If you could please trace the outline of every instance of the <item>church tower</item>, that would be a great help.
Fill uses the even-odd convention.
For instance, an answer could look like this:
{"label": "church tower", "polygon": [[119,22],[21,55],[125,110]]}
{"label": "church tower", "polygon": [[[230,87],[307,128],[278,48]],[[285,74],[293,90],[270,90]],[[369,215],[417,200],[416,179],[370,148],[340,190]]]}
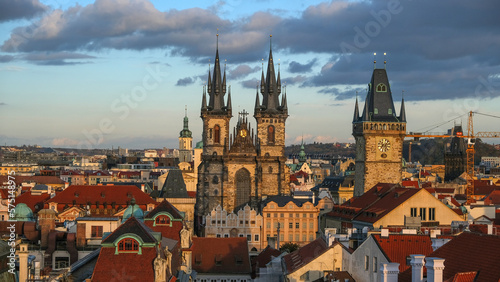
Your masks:
{"label": "church tower", "polygon": [[359,113],[357,97],[355,106],[352,133],[355,139],[356,143],[355,181],[354,196],[359,196],[380,182],[387,183],[401,183],[402,177],[402,159],[403,141],[406,134],[406,117],[404,103],[404,98],[402,101],[399,116],[396,115],[389,82],[386,69],[378,69],[374,68],[371,81],[368,85],[368,90],[363,111],[360,117]]}
{"label": "church tower", "polygon": [[288,111],[286,93],[281,94],[281,82],[279,68],[276,78],[272,53],[272,48],[270,48],[266,75],[264,78],[264,70],[262,70],[260,87],[260,91],[262,95],[262,104],[260,103],[259,94],[257,91],[254,113],[254,116],[257,122],[257,130],[258,142],[257,147],[258,153],[261,158],[261,165],[259,169],[259,176],[261,176],[263,187],[270,187],[264,194],[269,195],[280,195],[288,193],[289,189],[285,182],[288,176],[285,167],[286,156],[284,156],[285,138],[285,123],[288,116]]}
{"label": "church tower", "polygon": [[187,107],[186,107],[185,111],[185,115],[183,123],[184,123],[183,129],[180,133],[179,140],[179,162],[191,162],[192,160],[192,132],[190,131],[188,126]]}
{"label": "church tower", "polygon": [[[224,98],[226,94],[226,79],[225,68],[222,76],[219,57],[218,46],[218,33],[215,62],[213,70],[213,78],[209,69],[207,84],[203,91],[201,110],[201,118],[203,122],[203,131],[202,135],[203,147],[200,166],[198,168],[198,179],[197,194],[196,213],[201,216],[210,211],[218,205],[222,203],[224,173],[225,169],[224,164],[224,155],[227,153],[229,145],[229,123],[232,116],[231,97],[231,92],[228,93],[227,103]],[[207,91],[208,93],[208,105],[207,102]]]}

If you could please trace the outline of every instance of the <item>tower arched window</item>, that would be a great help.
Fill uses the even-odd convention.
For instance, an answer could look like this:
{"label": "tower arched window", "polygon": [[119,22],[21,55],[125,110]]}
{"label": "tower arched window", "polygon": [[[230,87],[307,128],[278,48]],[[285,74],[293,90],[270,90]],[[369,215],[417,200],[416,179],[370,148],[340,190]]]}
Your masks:
{"label": "tower arched window", "polygon": [[214,130],[214,143],[220,143],[220,127],[219,125],[215,125]]}
{"label": "tower arched window", "polygon": [[377,88],[377,92],[387,92],[387,88],[385,84],[381,83],[379,85],[378,83],[376,90]]}
{"label": "tower arched window", "polygon": [[274,143],[275,141],[275,130],[274,126],[270,125],[268,128],[268,142],[270,143]]}
{"label": "tower arched window", "polygon": [[138,252],[139,250],[139,244],[135,239],[129,238],[124,238],[126,239],[122,239],[118,244],[118,251],[123,252]]}

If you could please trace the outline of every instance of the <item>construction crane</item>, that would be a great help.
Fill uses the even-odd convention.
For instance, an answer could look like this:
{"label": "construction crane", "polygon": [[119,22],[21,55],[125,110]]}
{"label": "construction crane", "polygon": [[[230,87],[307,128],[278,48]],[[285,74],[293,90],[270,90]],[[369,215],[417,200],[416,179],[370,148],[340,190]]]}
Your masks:
{"label": "construction crane", "polygon": [[[470,110],[468,118],[468,128],[467,135],[463,135],[463,132],[458,132],[454,137],[464,138],[467,140],[466,159],[466,171],[467,177],[466,194],[467,200],[466,204],[470,204],[472,202],[474,194],[474,167],[475,147],[476,138],[500,138],[500,132],[480,132],[474,133],[473,120],[473,115],[478,114],[498,118],[500,117],[491,115],[478,113]],[[405,136],[409,138],[414,138],[415,141],[417,141],[421,138],[445,138],[452,137],[451,135],[437,134],[429,134],[415,133],[411,132]]]}

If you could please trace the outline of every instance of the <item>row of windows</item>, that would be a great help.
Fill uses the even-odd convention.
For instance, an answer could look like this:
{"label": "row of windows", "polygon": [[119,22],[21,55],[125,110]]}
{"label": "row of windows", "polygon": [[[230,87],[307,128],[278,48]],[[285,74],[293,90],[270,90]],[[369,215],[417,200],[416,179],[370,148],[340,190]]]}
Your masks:
{"label": "row of windows", "polygon": [[[289,222],[288,227],[289,229],[293,229],[295,225],[295,230],[300,228],[300,224],[299,222],[295,222],[295,224],[293,222]],[[278,228],[278,224],[281,228],[285,228],[285,224],[277,222],[276,221],[273,225],[274,228]],[[314,223],[313,221],[309,221],[309,228],[312,229],[314,228]],[[306,229],[308,225],[307,222],[303,222],[302,224],[302,228],[305,229]],[[270,229],[271,227],[271,222],[267,222],[266,224],[266,228]]]}
{"label": "row of windows", "polygon": [[423,222],[424,221],[428,220],[430,221],[435,221],[436,219],[435,214],[436,216],[435,209],[436,208],[428,208],[428,218],[427,220],[426,214],[427,208],[419,208],[419,214],[417,214],[417,209],[418,208],[414,207],[410,209],[410,213],[411,217],[415,217],[419,216]]}
{"label": "row of windows", "polygon": [[[222,234],[216,234],[216,237],[219,238],[223,237],[225,238],[229,238],[229,233],[228,235],[227,233],[222,236]],[[253,237],[253,241],[255,242],[259,242],[259,235],[257,234],[256,233]],[[252,242],[252,236],[251,234],[247,234],[246,237],[248,242]],[[245,237],[245,235],[243,234],[239,234],[239,237]]]}
{"label": "row of windows", "polygon": [[[287,213],[287,217],[294,217],[294,214],[292,213]],[[314,214],[313,213],[309,213],[309,218],[314,218]],[[285,213],[280,213],[280,217],[282,218],[285,217]],[[295,213],[295,217],[298,218],[300,217],[300,213]],[[302,217],[305,218],[307,217],[307,213],[302,213]],[[266,216],[266,217],[270,218],[271,217],[271,213],[267,213]],[[278,217],[278,213],[273,213],[273,217]]]}
{"label": "row of windows", "polygon": [[[211,224],[214,225],[220,225],[220,224],[224,225],[226,224],[226,220],[211,220]],[[239,223],[241,225],[249,225],[249,221],[248,220],[242,221],[244,220],[240,220]],[[253,219],[251,222],[250,220],[250,225],[255,225],[256,223]]]}
{"label": "row of windows", "polygon": [[[304,232],[301,237],[300,235],[302,234],[289,234],[287,239],[288,239],[289,242],[299,242],[304,241],[302,242],[313,241],[315,238],[315,234],[313,233],[305,234]],[[285,234],[280,234],[280,241],[283,242],[285,241]],[[271,236],[272,235],[268,233],[267,235],[267,239],[269,242],[269,239]],[[274,238],[275,237],[278,235],[274,234]],[[302,239],[302,240],[299,239],[303,238]]]}

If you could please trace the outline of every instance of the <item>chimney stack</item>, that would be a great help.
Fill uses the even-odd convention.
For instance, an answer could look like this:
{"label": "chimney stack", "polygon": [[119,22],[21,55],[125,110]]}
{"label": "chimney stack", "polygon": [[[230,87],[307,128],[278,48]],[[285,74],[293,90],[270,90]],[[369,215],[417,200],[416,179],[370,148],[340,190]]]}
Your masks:
{"label": "chimney stack", "polygon": [[444,265],[444,259],[433,257],[426,258],[425,268],[426,267],[427,269],[427,281],[430,282],[442,282],[443,280],[443,270],[445,266]]}
{"label": "chimney stack", "polygon": [[396,282],[398,281],[399,267],[399,263],[384,263],[381,265],[380,272],[381,277],[380,281],[383,282]]}
{"label": "chimney stack", "polygon": [[19,259],[19,281],[26,281],[28,278],[28,244],[24,243],[23,243],[19,245],[19,253],[18,251]]}
{"label": "chimney stack", "polygon": [[423,280],[423,272],[424,260],[425,256],[423,255],[410,255],[411,259],[410,263],[412,270],[412,282],[422,282]]}

